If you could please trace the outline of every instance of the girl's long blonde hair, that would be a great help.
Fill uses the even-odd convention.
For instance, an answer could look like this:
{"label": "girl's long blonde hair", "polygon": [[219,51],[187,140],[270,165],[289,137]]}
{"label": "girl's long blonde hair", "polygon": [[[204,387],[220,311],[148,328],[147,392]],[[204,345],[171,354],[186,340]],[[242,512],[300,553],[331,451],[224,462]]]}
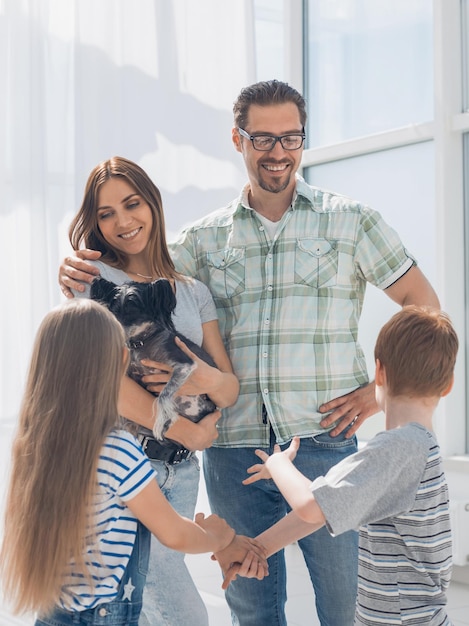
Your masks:
{"label": "girl's long blonde hair", "polygon": [[97,215],[99,190],[104,183],[113,178],[120,178],[126,181],[144,200],[149,206],[153,217],[153,221],[148,248],[148,258],[152,275],[169,279],[184,279],[176,270],[168,249],[166,239],[164,215],[160,191],[147,174],[139,165],[123,157],[115,156],[99,164],[93,169],[88,178],[81,207],[72,222],[69,231],[69,238],[74,251],[84,246],[102,253],[102,260],[109,265],[125,270],[128,264],[128,258],[126,254],[110,245],[104,238],[99,227]]}
{"label": "girl's long blonde hair", "polygon": [[58,601],[64,572],[72,558],[86,577],[87,572],[84,560],[84,540],[87,532],[89,505],[96,488],[96,469],[101,447],[106,436],[119,421],[117,405],[120,383],[124,370],[124,338],[122,328],[108,310],[91,300],[75,299],[62,305],[46,315],[37,333],[19,419],[18,431],[13,443],[11,473],[5,511],[4,535],[0,558],[0,568],[5,596],[16,613],[29,611],[46,612]]}

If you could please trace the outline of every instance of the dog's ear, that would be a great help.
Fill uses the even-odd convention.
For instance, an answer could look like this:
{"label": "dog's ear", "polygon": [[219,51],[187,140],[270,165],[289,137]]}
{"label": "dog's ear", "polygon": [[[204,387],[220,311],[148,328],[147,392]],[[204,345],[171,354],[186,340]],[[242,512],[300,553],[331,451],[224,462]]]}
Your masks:
{"label": "dog's ear", "polygon": [[111,303],[115,295],[116,285],[113,283],[99,276],[92,281],[90,291],[90,295],[91,299],[95,300],[107,306]]}
{"label": "dog's ear", "polygon": [[176,298],[170,281],[166,279],[159,279],[147,285],[147,289],[145,293],[146,303],[150,310],[153,311],[158,318],[172,326],[171,317],[176,305]]}

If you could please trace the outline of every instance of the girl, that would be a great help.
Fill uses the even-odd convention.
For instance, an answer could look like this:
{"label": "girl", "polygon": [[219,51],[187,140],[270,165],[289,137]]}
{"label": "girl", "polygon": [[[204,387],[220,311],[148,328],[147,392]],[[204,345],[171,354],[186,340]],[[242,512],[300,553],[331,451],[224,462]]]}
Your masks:
{"label": "girl", "polygon": [[[198,367],[181,391],[186,394],[207,393],[219,409],[229,406],[237,400],[239,387],[220,335],[215,307],[209,291],[202,283],[176,273],[166,244],[164,217],[160,192],[142,168],[127,159],[115,157],[95,166],[88,179],[81,207],[70,227],[70,239],[73,249],[84,247],[100,251],[101,259],[95,262],[96,272],[116,284],[128,281],[152,281],[158,277],[169,279],[174,286],[177,302],[174,318],[176,329],[206,350],[213,358],[219,369],[213,368],[191,355],[198,363]],[[209,447],[217,437],[216,423],[221,415],[219,411],[206,417],[197,424],[181,418],[165,433],[168,438],[179,443],[172,446],[160,445],[152,436],[154,416],[154,395],[149,391],[159,391],[170,376],[165,364],[153,363],[156,370],[163,373],[153,375],[147,382],[153,382],[148,391],[127,377],[123,381],[119,402],[120,414],[139,425],[139,438],[145,446],[163,493],[180,514],[192,519],[196,504],[200,471],[197,456],[192,452]],[[165,548],[152,538],[151,556],[140,626],[165,626],[169,624],[192,624],[208,626],[207,612],[187,569],[183,554]],[[89,283],[84,293],[75,292],[76,296],[89,297]]]}
{"label": "girl", "polygon": [[198,515],[196,523],[177,514],[160,491],[152,468],[140,445],[130,433],[122,429],[117,407],[119,388],[127,362],[123,331],[111,313],[92,300],[74,300],[51,311],[42,322],[35,343],[12,456],[12,472],[7,496],[4,538],[1,553],[1,567],[6,598],[12,602],[15,612],[34,611],[40,613],[35,626],[62,626],[92,624],[137,626],[148,558],[149,529],[165,545],[173,549],[196,553],[215,550],[228,544],[234,539],[234,531],[219,517]]}

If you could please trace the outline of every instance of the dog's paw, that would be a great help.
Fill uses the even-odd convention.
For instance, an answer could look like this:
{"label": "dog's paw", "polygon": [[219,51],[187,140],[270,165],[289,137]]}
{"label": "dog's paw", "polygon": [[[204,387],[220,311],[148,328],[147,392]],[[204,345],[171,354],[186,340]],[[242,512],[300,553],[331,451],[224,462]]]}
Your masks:
{"label": "dog's paw", "polygon": [[163,420],[159,420],[157,419],[154,425],[153,430],[153,434],[155,438],[159,441],[163,441],[164,437],[164,433],[168,430],[169,424]]}

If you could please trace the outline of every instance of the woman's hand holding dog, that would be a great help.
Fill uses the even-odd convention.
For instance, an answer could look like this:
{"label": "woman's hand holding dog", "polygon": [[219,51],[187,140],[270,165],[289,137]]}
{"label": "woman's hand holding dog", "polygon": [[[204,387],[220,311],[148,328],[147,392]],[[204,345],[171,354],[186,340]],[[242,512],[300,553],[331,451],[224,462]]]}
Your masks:
{"label": "woman's hand holding dog", "polygon": [[[210,365],[198,357],[177,337],[175,341],[180,348],[196,363],[196,367],[188,379],[178,390],[178,395],[193,395],[207,394],[210,398],[212,393],[220,387],[224,373],[218,369]],[[170,378],[173,370],[172,367],[166,364],[146,359],[141,361],[144,366],[152,369],[153,373],[142,377],[142,382],[146,384],[147,390],[153,393],[159,393]]]}
{"label": "woman's hand holding dog", "polygon": [[201,451],[211,446],[218,437],[217,423],[221,416],[221,412],[218,410],[213,413],[207,415],[199,422],[195,423],[182,417],[169,427],[165,434],[169,438],[176,441],[189,450],[197,450]]}
{"label": "woman's hand holding dog", "polygon": [[218,561],[223,573],[224,577],[222,589],[226,589],[229,585],[238,575],[250,578],[262,579],[269,574],[265,548],[257,540],[241,535],[236,535],[230,544],[222,550],[215,553],[211,558]]}

